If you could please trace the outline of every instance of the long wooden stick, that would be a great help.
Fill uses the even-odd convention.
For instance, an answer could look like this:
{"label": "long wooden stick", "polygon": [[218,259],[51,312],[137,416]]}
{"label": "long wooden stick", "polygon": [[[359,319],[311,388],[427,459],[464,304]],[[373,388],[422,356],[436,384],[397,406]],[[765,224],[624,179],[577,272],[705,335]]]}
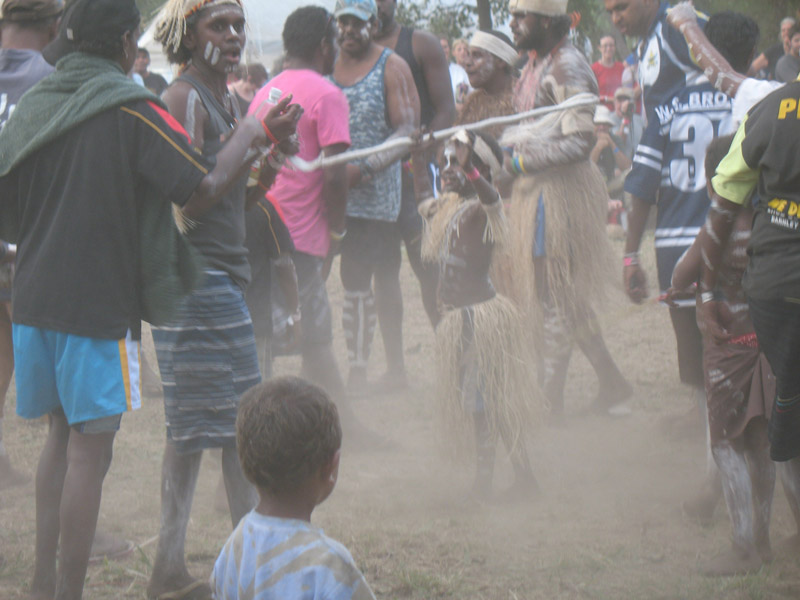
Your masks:
{"label": "long wooden stick", "polygon": [[[587,93],[579,93],[559,105],[536,108],[522,113],[486,119],[474,123],[461,125],[433,132],[432,136],[434,140],[447,139],[458,131],[464,129],[470,131],[479,130],[500,125],[508,125],[524,120],[557,112],[596,105],[600,100],[597,96]],[[409,137],[399,137],[391,140],[377,146],[350,151],[327,157],[322,154],[311,161],[307,161],[297,156],[293,156],[288,158],[292,168],[304,172],[310,172],[315,170],[355,161],[380,152],[406,148],[411,148],[416,142]]]}

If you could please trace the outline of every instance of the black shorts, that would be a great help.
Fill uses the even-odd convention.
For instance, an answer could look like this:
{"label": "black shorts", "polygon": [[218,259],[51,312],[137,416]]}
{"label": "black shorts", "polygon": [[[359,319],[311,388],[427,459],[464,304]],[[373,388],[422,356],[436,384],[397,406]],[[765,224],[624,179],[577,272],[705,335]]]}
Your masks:
{"label": "black shorts", "polygon": [[346,290],[359,291],[370,289],[372,274],[379,273],[383,275],[398,276],[402,260],[401,249],[401,238],[396,222],[391,222],[347,217],[347,233],[341,244],[341,263],[340,267],[342,282]]}
{"label": "black shorts", "polygon": [[703,351],[702,336],[696,322],[696,309],[692,307],[682,307],[680,308],[670,308],[669,310],[677,343],[677,349],[679,372],[681,382],[704,390]]}
{"label": "black shorts", "polygon": [[800,302],[780,298],[772,299],[756,299],[749,297],[750,314],[760,347],[769,362],[777,381],[778,397],[783,400],[792,399],[800,395]]}

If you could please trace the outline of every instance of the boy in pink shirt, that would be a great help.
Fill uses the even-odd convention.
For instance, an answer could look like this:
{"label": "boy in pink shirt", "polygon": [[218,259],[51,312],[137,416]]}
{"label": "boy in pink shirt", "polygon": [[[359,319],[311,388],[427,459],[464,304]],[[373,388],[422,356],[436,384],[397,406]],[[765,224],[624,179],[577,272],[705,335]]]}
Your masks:
{"label": "boy in pink shirt", "polygon": [[[348,187],[346,165],[305,173],[285,167],[280,170],[268,196],[282,214],[296,248],[293,258],[297,274],[302,320],[301,350],[304,374],[323,387],[339,402],[343,418],[348,421],[348,414],[341,405],[344,395],[344,386],[332,349],[332,318],[325,283],[331,262],[345,233],[344,221]],[[283,95],[292,94],[295,102],[305,107],[297,127],[301,159],[312,160],[322,153],[329,156],[344,152],[350,145],[348,101],[340,89],[323,76],[331,73],[336,56],[335,25],[331,14],[321,7],[307,6],[297,10],[289,16],[284,26],[283,39],[286,54],[283,71],[257,93],[251,105],[251,112],[268,98],[272,89],[280,90]]]}

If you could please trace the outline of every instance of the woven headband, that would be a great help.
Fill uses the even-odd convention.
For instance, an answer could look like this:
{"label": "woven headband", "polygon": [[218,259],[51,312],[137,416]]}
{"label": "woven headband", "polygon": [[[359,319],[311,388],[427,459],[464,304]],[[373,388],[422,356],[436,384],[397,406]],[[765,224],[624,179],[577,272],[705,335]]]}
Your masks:
{"label": "woven headband", "polygon": [[522,12],[529,12],[548,16],[565,15],[567,7],[567,0],[510,0],[509,5],[509,13]]}
{"label": "woven headband", "polygon": [[518,54],[514,48],[496,36],[482,31],[478,31],[473,34],[469,45],[485,50],[508,64],[513,66],[518,58]]}
{"label": "woven headband", "polygon": [[179,50],[183,37],[186,32],[186,19],[206,8],[225,5],[233,5],[242,8],[241,0],[170,0],[165,6],[155,29],[154,39],[162,44],[164,48],[172,47],[174,53]]}

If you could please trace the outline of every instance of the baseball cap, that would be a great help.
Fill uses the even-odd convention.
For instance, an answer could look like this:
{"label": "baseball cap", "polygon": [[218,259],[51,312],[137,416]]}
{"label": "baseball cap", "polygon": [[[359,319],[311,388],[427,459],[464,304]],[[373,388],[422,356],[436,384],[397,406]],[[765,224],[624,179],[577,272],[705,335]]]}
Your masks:
{"label": "baseball cap", "polygon": [[56,39],[44,48],[42,55],[53,66],[62,57],[77,50],[79,43],[104,39],[119,36],[135,28],[140,23],[140,14],[134,0],[73,0],[67,4]]}
{"label": "baseball cap", "polygon": [[62,0],[3,0],[0,10],[0,20],[11,22],[24,22],[37,21],[60,15],[63,11],[64,5]]}
{"label": "baseball cap", "polygon": [[334,16],[338,18],[343,15],[351,15],[364,21],[368,21],[373,17],[377,18],[377,8],[375,0],[337,0],[334,11]]}

